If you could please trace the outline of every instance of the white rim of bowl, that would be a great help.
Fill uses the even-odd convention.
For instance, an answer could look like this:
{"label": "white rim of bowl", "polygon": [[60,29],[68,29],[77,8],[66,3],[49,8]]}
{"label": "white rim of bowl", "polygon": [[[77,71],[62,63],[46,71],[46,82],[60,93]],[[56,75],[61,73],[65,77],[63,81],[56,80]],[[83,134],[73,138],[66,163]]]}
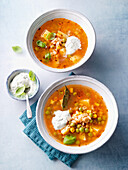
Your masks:
{"label": "white rim of bowl", "polygon": [[[64,72],[68,72],[77,68],[78,68],[84,64],[92,55],[94,51],[96,44],[96,34],[93,26],[89,19],[79,12],[74,10],[60,9],[56,9],[54,10],[53,10],[46,12],[41,15],[35,20],[34,21],[31,25],[28,31],[26,40],[27,46],[28,51],[31,57],[35,62],[35,63],[43,69],[44,69],[51,72],[56,72],[60,73]],[[29,38],[31,35],[30,36],[31,30],[32,30],[35,23],[37,24],[40,19],[41,18],[43,17],[44,18],[53,13],[57,13],[55,12],[64,12],[72,14],[77,16],[81,18],[82,20],[87,22],[91,29],[93,36],[94,41],[92,47],[92,49],[90,53],[87,58],[83,57],[83,61],[81,63],[81,60],[77,63],[70,67],[65,68],[61,69],[53,68],[46,65],[40,62],[36,56],[33,50],[33,47],[31,51],[31,47],[29,45]]]}
{"label": "white rim of bowl", "polygon": [[[86,153],[91,152],[97,149],[106,143],[110,138],[113,134],[117,126],[118,120],[118,109],[116,101],[111,91],[103,84],[97,80],[93,78],[86,76],[74,75],[76,76],[72,76],[62,79],[58,80],[54,82],[49,86],[47,88],[42,94],[39,99],[37,104],[36,111],[36,119],[37,127],[39,131],[39,132],[46,142],[53,147],[63,152],[71,154],[82,154]],[[73,81],[75,77],[78,80],[82,78],[82,79],[86,79],[86,81],[88,81],[96,85],[102,89],[102,90],[108,94],[111,99],[115,113],[115,117],[114,122],[112,126],[111,130],[107,135],[105,138],[106,139],[101,141],[103,142],[97,144],[96,146],[94,145],[90,147],[87,151],[83,149],[84,150],[79,151],[80,147],[74,147],[75,148],[75,151],[71,150],[72,147],[73,149],[73,146],[70,146],[64,145],[58,142],[51,137],[51,141],[53,140],[54,140],[54,144],[51,142],[49,142],[45,136],[46,135],[50,136],[45,126],[44,132],[44,135],[40,127],[40,122],[39,115],[42,113],[39,113],[39,106],[41,101],[43,97],[47,96],[52,90],[58,86],[61,85],[62,82],[66,82],[65,83],[72,79]],[[55,145],[56,143],[60,145]],[[96,141],[92,142],[93,143]],[[80,146],[83,147],[85,146]],[[50,92],[49,91],[50,88]],[[46,133],[45,131],[46,129]],[[79,149],[76,149],[77,148]]]}

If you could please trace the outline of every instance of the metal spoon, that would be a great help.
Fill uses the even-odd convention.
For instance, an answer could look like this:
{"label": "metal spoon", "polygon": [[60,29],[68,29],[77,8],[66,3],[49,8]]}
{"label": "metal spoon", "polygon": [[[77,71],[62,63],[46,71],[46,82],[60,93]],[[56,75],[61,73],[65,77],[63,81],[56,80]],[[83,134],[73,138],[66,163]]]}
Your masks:
{"label": "metal spoon", "polygon": [[27,116],[29,119],[32,118],[32,112],[30,107],[29,100],[28,93],[30,89],[30,87],[28,88],[26,88],[24,92],[26,93],[26,98],[27,112]]}

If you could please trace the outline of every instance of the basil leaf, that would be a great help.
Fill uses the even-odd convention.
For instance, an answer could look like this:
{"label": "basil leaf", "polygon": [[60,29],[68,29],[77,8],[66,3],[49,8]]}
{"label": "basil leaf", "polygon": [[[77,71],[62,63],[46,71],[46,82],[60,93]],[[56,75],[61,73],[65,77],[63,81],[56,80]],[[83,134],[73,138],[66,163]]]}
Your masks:
{"label": "basil leaf", "polygon": [[19,96],[23,97],[27,94],[24,92]]}
{"label": "basil leaf", "polygon": [[34,73],[31,71],[30,70],[29,75],[30,80],[35,81],[36,77]]}
{"label": "basil leaf", "polygon": [[53,32],[49,33],[48,33],[46,37],[46,39],[51,40],[53,40],[55,38],[56,34],[57,33],[51,33]]}
{"label": "basil leaf", "polygon": [[51,60],[49,59],[51,59],[51,55],[49,51],[48,53],[45,54],[45,59]]}
{"label": "basil leaf", "polygon": [[75,143],[76,139],[76,137],[72,135],[68,134],[70,135],[66,135],[64,138],[63,143],[69,145]]}
{"label": "basil leaf", "polygon": [[15,95],[18,96],[22,95],[23,94],[25,90],[25,86],[21,86],[23,87],[20,87],[16,90]]}
{"label": "basil leaf", "polygon": [[23,52],[22,51],[22,48],[18,46],[13,46],[12,48],[14,52],[19,53]]}
{"label": "basil leaf", "polygon": [[65,109],[68,103],[69,97],[70,97],[70,93],[66,85],[65,88],[65,92],[62,103],[62,109]]}
{"label": "basil leaf", "polygon": [[46,44],[39,40],[35,43],[40,47],[45,48],[46,46]]}

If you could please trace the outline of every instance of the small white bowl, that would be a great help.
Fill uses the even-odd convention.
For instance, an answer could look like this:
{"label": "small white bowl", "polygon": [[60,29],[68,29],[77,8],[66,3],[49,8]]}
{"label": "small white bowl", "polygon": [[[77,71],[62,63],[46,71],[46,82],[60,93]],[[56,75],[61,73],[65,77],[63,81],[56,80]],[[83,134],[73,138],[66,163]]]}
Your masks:
{"label": "small white bowl", "polygon": [[[7,90],[9,95],[14,99],[19,100],[27,100],[24,98],[19,98],[13,95],[10,90],[10,84],[14,77],[19,74],[23,72],[29,73],[30,71],[31,70],[23,69],[19,69],[14,71],[8,76],[6,83]],[[40,87],[40,82],[38,78],[35,73],[34,73],[36,77],[36,80],[37,88],[34,94],[30,96],[29,95],[29,99],[33,98],[38,92]]]}
{"label": "small white bowl", "polygon": [[[54,72],[65,72],[70,71],[79,67],[83,64],[89,59],[93,52],[95,47],[95,33],[93,28],[92,25],[87,18],[78,12],[70,10],[62,9],[56,9],[58,10],[53,10],[45,13],[36,19],[32,24],[28,32],[27,37],[27,47],[31,57],[40,67],[49,71]],[[62,69],[54,68],[47,66],[38,60],[38,59],[35,54],[33,50],[32,44],[33,38],[37,29],[41,26],[46,22],[50,20],[55,19],[56,18],[65,18],[71,20],[75,22],[81,26],[85,32],[88,38],[88,47],[84,57],[76,64],[70,67],[64,68]]]}
{"label": "small white bowl", "polygon": [[[41,135],[47,143],[48,143],[55,148],[63,152],[69,153],[72,154],[78,154],[87,153],[92,151],[100,147],[106,142],[108,141],[108,140],[112,135],[117,125],[118,119],[118,110],[116,102],[114,97],[107,87],[98,81],[92,78],[85,76],[70,76],[70,77],[57,81],[48,87],[41,96],[38,101],[36,112],[36,120],[38,129]],[[44,114],[43,112],[45,104],[48,98],[58,89],[66,85],[70,85],[68,84],[79,84],[87,86],[93,89],[99,93],[103,98],[106,104],[108,111],[108,119],[107,124],[105,130],[100,137],[93,142],[87,145],[79,147],[70,146],[64,145],[58,142],[51,137],[48,133],[45,126],[44,119]]]}

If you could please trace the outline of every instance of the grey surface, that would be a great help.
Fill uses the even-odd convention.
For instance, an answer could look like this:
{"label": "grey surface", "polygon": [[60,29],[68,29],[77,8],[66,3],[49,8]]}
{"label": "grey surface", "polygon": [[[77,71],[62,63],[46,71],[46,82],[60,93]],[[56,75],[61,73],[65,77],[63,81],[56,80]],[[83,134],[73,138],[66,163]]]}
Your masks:
{"label": "grey surface", "polygon": [[[80,1],[67,0],[63,1],[59,0],[50,1],[38,0],[12,0],[1,0],[0,3],[0,78],[0,85],[1,89],[0,94],[1,99],[0,100],[0,169],[5,170],[38,170],[43,169],[47,170],[56,169],[60,170],[71,169],[59,161],[52,161],[22,133],[24,127],[18,118],[21,115],[25,108],[25,102],[16,101],[10,98],[7,92],[5,84],[7,76],[14,70],[20,68],[24,68],[33,69],[39,78],[41,83],[41,88],[39,94],[30,102],[32,103],[36,100],[47,86],[53,81],[68,75],[69,74],[58,74],[45,71],[38,67],[31,59],[26,49],[26,43],[25,41],[28,28],[35,19],[44,12],[52,9],[59,8],[73,9],[79,11],[89,18],[95,29],[97,37],[97,43],[95,51],[89,61],[84,65],[75,71],[75,73],[87,75],[97,79],[106,85],[113,93],[117,101],[119,108],[119,121],[118,126],[114,134],[108,142],[101,148],[91,153],[79,157],[78,161],[74,164],[73,169],[89,170],[110,169],[116,169],[123,170],[128,169],[128,112],[128,90],[127,86],[128,78],[127,71],[128,73],[128,0],[78,0]],[[11,48],[14,45],[19,45],[23,47],[23,54],[15,54]]]}

